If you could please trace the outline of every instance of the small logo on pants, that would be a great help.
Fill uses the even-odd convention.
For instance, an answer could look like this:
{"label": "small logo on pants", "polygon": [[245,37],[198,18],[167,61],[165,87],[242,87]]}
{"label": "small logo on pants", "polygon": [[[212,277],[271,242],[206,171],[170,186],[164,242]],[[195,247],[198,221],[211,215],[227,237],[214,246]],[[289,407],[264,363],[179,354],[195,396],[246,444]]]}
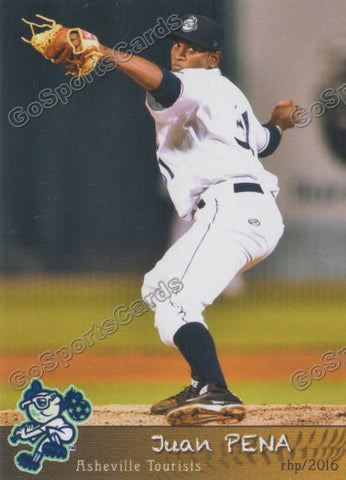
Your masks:
{"label": "small logo on pants", "polygon": [[252,218],[253,219],[249,219],[248,222],[250,224],[256,226],[260,226],[261,224],[261,223],[258,219]]}

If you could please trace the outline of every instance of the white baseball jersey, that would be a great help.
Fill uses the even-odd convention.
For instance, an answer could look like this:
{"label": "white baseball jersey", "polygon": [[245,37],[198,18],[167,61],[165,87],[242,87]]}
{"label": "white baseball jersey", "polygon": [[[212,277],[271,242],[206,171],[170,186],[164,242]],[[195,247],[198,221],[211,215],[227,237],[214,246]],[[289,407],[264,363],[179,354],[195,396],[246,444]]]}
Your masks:
{"label": "white baseball jersey", "polygon": [[247,181],[259,183],[264,191],[271,191],[275,196],[278,191],[277,177],[266,171],[258,158],[258,153],[266,149],[270,136],[269,131],[258,121],[245,95],[230,81],[222,75],[219,69],[190,68],[173,73],[180,79],[182,86],[180,96],[171,107],[165,108],[155,101],[151,94],[147,92],[146,105],[155,121],[157,140],[157,154],[160,170],[167,184],[168,191],[179,215],[186,220],[190,220],[200,195],[210,186],[231,179],[241,182]]}

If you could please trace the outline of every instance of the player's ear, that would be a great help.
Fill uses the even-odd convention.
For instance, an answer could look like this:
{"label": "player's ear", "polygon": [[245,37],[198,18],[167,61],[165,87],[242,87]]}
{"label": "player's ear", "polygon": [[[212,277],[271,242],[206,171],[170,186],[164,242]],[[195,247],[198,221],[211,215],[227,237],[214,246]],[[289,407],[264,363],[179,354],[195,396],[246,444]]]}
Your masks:
{"label": "player's ear", "polygon": [[220,51],[214,51],[216,52],[211,52],[209,53],[208,64],[209,68],[217,68],[221,60],[222,55]]}

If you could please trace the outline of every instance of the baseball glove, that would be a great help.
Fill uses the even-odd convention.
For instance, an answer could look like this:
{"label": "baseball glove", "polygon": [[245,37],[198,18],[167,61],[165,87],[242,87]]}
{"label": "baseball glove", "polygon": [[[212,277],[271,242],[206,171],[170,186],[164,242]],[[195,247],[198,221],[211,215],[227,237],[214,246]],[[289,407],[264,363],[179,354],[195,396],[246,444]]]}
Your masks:
{"label": "baseball glove", "polygon": [[[46,58],[54,63],[64,65],[67,69],[67,74],[82,76],[88,74],[94,70],[101,56],[98,40],[96,36],[79,28],[68,28],[56,23],[54,20],[36,14],[36,17],[46,21],[48,23],[39,24],[22,19],[25,23],[29,25],[31,30],[32,36],[31,40],[22,37],[23,41],[30,44]],[[47,29],[39,33],[35,32],[34,27]]]}

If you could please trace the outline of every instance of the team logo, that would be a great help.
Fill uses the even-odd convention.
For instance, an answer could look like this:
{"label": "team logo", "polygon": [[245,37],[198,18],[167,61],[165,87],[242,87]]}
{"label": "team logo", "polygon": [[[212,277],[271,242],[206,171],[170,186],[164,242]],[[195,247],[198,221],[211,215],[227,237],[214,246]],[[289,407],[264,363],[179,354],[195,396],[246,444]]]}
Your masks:
{"label": "team logo", "polygon": [[198,19],[194,16],[193,15],[191,16],[185,20],[184,21],[182,25],[182,31],[187,32],[196,31],[198,27]]}
{"label": "team logo", "polygon": [[249,219],[248,222],[250,224],[254,226],[260,226],[261,224],[261,223],[258,219],[252,218],[253,219]]}
{"label": "team logo", "polygon": [[72,386],[62,394],[59,390],[46,388],[40,380],[32,380],[29,386],[23,393],[22,398],[18,403],[17,407],[27,417],[21,424],[14,426],[8,439],[9,444],[16,447],[19,443],[32,445],[32,450],[22,450],[17,453],[14,459],[16,466],[22,471],[36,474],[41,471],[44,460],[64,462],[69,459],[69,451],[76,442],[78,437],[78,430],[75,424],[86,421],[92,414],[92,403],[85,397],[83,392]]}

